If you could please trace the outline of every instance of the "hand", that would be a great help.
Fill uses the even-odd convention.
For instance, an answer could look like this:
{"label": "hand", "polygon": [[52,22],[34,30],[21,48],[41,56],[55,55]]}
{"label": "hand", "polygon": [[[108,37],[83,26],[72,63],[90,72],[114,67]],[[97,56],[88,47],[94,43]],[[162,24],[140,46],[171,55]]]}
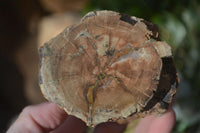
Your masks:
{"label": "hand", "polygon": [[[84,133],[86,128],[86,124],[79,119],[78,119],[72,116],[67,115],[65,112],[56,105],[52,103],[42,103],[42,104],[31,106],[26,107],[19,116],[12,126],[8,129],[7,133],[40,133],[50,132],[53,133]],[[141,119],[134,133],[170,133],[175,123],[175,115],[173,111],[174,110],[169,110],[168,112],[160,117],[150,116]],[[124,123],[124,125],[120,125],[116,123],[109,122],[107,123],[100,124],[95,128],[94,133],[121,133],[125,130],[126,126]]]}
{"label": "hand", "polygon": [[159,117],[160,116],[155,117],[157,116],[148,116],[144,118],[141,119],[136,128],[134,133],[171,133],[175,124],[176,120],[175,116],[175,112],[171,109],[169,109],[166,113]]}

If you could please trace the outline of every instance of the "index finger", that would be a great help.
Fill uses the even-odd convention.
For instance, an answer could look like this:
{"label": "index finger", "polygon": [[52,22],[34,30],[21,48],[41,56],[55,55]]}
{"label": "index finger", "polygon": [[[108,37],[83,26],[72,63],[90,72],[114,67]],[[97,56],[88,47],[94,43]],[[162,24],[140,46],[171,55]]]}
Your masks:
{"label": "index finger", "polygon": [[45,132],[50,131],[56,128],[66,119],[68,115],[65,112],[65,111],[60,108],[56,105],[52,103],[42,103],[42,104],[30,106],[26,107],[19,116],[12,126],[8,129],[7,133],[11,133],[26,132],[33,133],[38,132],[36,133],[41,133]]}

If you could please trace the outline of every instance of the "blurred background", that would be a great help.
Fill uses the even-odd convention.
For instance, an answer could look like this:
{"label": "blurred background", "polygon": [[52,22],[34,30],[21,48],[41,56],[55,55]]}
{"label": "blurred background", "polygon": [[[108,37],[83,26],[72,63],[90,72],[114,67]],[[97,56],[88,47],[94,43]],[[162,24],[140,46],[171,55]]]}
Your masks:
{"label": "blurred background", "polygon": [[40,103],[45,101],[40,91],[38,84],[38,70],[39,64],[38,47],[42,44],[62,31],[65,27],[70,25],[79,21],[82,16],[88,12],[94,10],[100,10],[104,9],[111,10],[143,18],[158,25],[161,39],[167,42],[172,46],[174,55],[174,62],[176,66],[180,80],[180,83],[173,107],[176,113],[177,121],[173,133],[200,133],[200,1],[196,0],[113,0],[16,0],[1,0],[0,3],[0,132],[5,130],[22,109],[27,105]]}

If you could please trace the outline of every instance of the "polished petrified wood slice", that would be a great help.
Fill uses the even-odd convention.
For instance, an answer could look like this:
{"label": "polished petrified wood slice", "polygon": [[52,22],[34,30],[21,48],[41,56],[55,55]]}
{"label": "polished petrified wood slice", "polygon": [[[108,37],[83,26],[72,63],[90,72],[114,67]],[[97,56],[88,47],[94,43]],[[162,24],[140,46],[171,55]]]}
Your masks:
{"label": "polished petrified wood slice", "polygon": [[155,25],[142,19],[110,11],[98,11],[96,12],[91,12],[84,16],[79,23],[66,28],[65,30],[40,48],[41,65],[40,68],[40,84],[42,92],[47,99],[57,104],[64,109],[67,113],[75,116],[83,120],[89,125],[94,125],[108,121],[123,121],[141,116],[145,116],[145,114],[159,114],[165,112],[176,91],[177,85],[177,79],[175,67],[173,65],[171,47],[165,42],[159,41],[157,29]]}

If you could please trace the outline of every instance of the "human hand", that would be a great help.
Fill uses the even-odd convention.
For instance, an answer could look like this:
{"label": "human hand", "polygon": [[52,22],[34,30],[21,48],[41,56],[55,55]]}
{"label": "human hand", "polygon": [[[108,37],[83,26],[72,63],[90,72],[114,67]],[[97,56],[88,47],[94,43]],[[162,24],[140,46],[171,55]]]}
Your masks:
{"label": "human hand", "polygon": [[[64,110],[61,109],[56,105],[52,103],[42,103],[42,104],[31,106],[26,107],[19,116],[12,126],[8,129],[7,133],[43,133],[47,132],[56,133],[84,133],[86,129],[86,126],[84,122],[72,116],[67,115]],[[169,111],[160,117],[150,116],[141,119],[134,133],[170,133],[175,123],[175,115],[173,111],[174,110],[169,110]],[[107,122],[109,123],[98,124],[94,130],[94,133],[121,133],[125,130],[126,126],[125,124],[121,125],[111,122]]]}
{"label": "human hand", "polygon": [[148,116],[144,118],[141,118],[141,119],[136,128],[134,133],[171,133],[175,124],[176,120],[175,116],[175,112],[171,109],[169,109],[166,113],[161,116]]}

